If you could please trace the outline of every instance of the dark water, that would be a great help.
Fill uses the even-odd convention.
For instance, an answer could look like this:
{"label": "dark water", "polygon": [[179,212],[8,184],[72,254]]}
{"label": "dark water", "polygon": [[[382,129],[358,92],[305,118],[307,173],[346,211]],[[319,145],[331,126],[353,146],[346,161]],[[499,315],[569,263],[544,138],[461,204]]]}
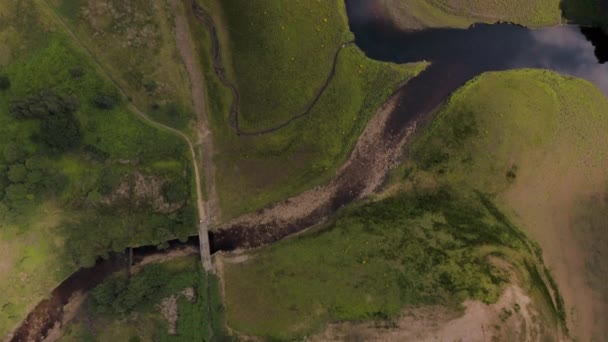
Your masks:
{"label": "dark water", "polygon": [[497,71],[521,68],[540,68],[586,79],[597,85],[604,93],[608,95],[608,64],[603,64],[608,58],[608,38],[601,30],[594,28],[581,28],[577,26],[562,26],[533,30],[511,24],[478,24],[466,29],[428,29],[421,31],[404,31],[397,28],[375,11],[377,2],[370,0],[346,0],[346,4],[351,31],[355,34],[356,43],[368,57],[378,60],[402,63],[426,60],[432,63],[430,67],[402,88],[401,111],[392,116],[388,129],[397,132],[413,119],[423,115],[439,105],[456,89],[474,77],[486,71]]}

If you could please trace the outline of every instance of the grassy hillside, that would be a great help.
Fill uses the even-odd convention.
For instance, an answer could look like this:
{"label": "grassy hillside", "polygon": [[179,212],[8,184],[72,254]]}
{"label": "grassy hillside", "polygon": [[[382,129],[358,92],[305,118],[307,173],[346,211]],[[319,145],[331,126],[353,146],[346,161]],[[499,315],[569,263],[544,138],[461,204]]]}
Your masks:
{"label": "grassy hillside", "polygon": [[[422,65],[399,65],[375,62],[368,59],[354,46],[346,47],[339,56],[336,74],[329,86],[309,115],[276,132],[257,137],[238,137],[230,126],[229,110],[233,96],[218,81],[210,64],[208,36],[201,23],[192,22],[201,40],[200,53],[203,57],[203,69],[206,73],[210,114],[217,150],[218,193],[225,219],[266,206],[330,179],[346,158],[366,122],[397,87],[421,70]],[[324,82],[331,69],[334,54],[339,46],[352,39],[348,26],[343,2],[337,0],[317,2],[303,1],[296,2],[258,1],[237,0],[225,1],[203,0],[199,2],[212,13],[220,31],[223,62],[230,80],[236,84],[241,95],[240,122],[245,131],[272,127],[303,111]]]}
{"label": "grassy hillside", "polygon": [[79,266],[92,264],[97,256],[124,249],[127,245],[156,244],[171,238],[188,236],[196,232],[195,213],[191,204],[190,164],[185,143],[169,134],[147,125],[127,109],[127,100],[120,97],[113,84],[100,75],[96,66],[63,30],[44,2],[24,1],[4,1],[0,6],[3,19],[0,25],[0,77],[3,81],[0,91],[0,248],[1,252],[0,277],[0,336],[7,334],[41,298]]}
{"label": "grassy hillside", "polygon": [[183,130],[193,124],[194,117],[188,76],[176,46],[176,38],[174,30],[174,15],[169,1],[130,1],[116,0],[100,2],[93,0],[49,0],[54,10],[75,34],[78,40],[88,48],[132,98],[133,102],[153,118],[161,122]]}
{"label": "grassy hillside", "polygon": [[[205,279],[208,275],[202,271],[198,257],[187,257],[159,264],[148,265],[129,279],[124,275],[119,275],[97,286],[81,309],[76,319],[64,329],[65,333],[60,341],[97,341],[101,342],[120,341],[205,341],[210,337],[207,303],[212,300],[214,339],[225,340],[222,323],[221,304],[219,298],[216,278],[210,279],[211,290],[207,292]],[[172,317],[176,320],[172,324],[168,317]]]}
{"label": "grassy hillside", "polygon": [[561,23],[560,0],[536,0],[498,1],[474,0],[383,0],[381,7],[395,24],[405,29],[418,29],[428,27],[451,27],[464,28],[474,23],[480,22],[493,23],[499,21],[507,21],[531,27],[549,26]]}
{"label": "grassy hillside", "polygon": [[608,101],[596,87],[585,81],[544,71],[524,70],[501,73],[486,74],[469,83],[453,96],[430,127],[412,147],[412,155],[419,174],[430,175],[437,181],[480,190],[494,195],[500,208],[504,210],[541,245],[548,265],[553,271],[564,298],[567,312],[571,313],[569,324],[575,335],[585,341],[593,336],[601,340],[607,336],[604,324],[607,307],[605,277],[597,270],[606,268],[606,256],[598,241],[605,241],[605,235],[599,227],[607,227],[601,208],[608,184],[608,141],[604,138],[608,127]]}

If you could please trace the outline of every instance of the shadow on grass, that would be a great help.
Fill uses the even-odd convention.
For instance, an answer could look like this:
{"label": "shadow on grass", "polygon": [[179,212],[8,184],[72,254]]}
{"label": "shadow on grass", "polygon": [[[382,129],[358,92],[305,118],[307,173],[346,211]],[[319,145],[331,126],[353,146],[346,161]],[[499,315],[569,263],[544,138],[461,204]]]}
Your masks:
{"label": "shadow on grass", "polygon": [[560,8],[564,17],[568,23],[590,26],[600,26],[606,30],[608,27],[608,0],[562,0],[560,4]]}

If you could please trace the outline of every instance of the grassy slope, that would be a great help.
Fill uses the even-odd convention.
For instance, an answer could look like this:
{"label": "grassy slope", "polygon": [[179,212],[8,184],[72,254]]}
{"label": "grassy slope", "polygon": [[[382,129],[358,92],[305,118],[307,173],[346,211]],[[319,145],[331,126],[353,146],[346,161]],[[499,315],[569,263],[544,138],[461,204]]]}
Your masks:
{"label": "grassy slope", "polygon": [[444,27],[466,27],[477,22],[484,22],[493,23],[497,21],[507,21],[531,27],[549,26],[561,23],[560,0],[538,0],[498,1],[476,0],[459,0],[455,1],[441,0],[385,0],[383,6],[386,6],[387,13],[394,21],[398,25],[403,28]]}
{"label": "grassy slope", "polygon": [[[209,61],[209,47],[206,34],[200,46],[207,83],[211,120],[217,147],[218,191],[225,219],[257,209],[295,194],[331,178],[337,168],[343,163],[362,129],[369,118],[395,88],[421,70],[421,65],[400,66],[368,60],[356,47],[349,47],[341,54],[336,76],[310,115],[277,132],[260,137],[237,137],[230,127],[228,115],[231,97],[213,74]],[[223,23],[220,35],[224,60],[229,76],[238,85],[242,98],[240,118],[244,128],[265,128],[281,122],[294,113],[301,111],[324,81],[330,69],[333,55],[337,47],[350,38],[343,2],[337,0],[317,2],[304,1],[285,3],[274,1],[232,1],[223,2],[201,1],[215,16],[216,22]],[[193,23],[198,31],[201,23]]]}
{"label": "grassy slope", "polygon": [[[103,176],[112,174],[113,182],[119,181],[126,175],[135,171],[168,179],[183,179],[188,172],[189,164],[184,144],[177,138],[148,126],[133,115],[121,104],[111,110],[99,110],[91,105],[91,99],[98,90],[112,92],[111,84],[97,75],[92,63],[61,32],[51,17],[31,1],[15,1],[1,3],[0,12],[4,15],[0,30],[0,50],[3,54],[0,73],[8,74],[11,80],[11,89],[0,92],[0,151],[10,143],[22,146],[28,156],[43,156],[46,172],[57,175],[64,185],[57,194],[50,196],[32,192],[18,210],[7,211],[5,206],[0,207],[0,244],[2,252],[0,291],[4,294],[0,300],[0,336],[4,335],[54,286],[77,267],[80,262],[90,262],[96,255],[108,252],[108,247],[118,250],[129,244],[143,244],[158,243],[176,235],[184,236],[194,233],[193,225],[179,228],[172,223],[174,218],[124,206],[120,209],[104,210],[87,199],[88,194],[99,192],[104,183]],[[45,151],[30,137],[40,130],[36,121],[16,121],[8,113],[8,102],[50,87],[60,94],[71,94],[80,98],[80,109],[75,113],[83,132],[83,141],[79,149],[66,154],[45,156]],[[79,66],[85,73],[81,78],[73,78],[68,70]],[[130,160],[131,164],[122,164],[121,160]],[[0,164],[6,164],[1,156]],[[4,187],[0,193],[4,197]]]}
{"label": "grassy slope", "polygon": [[169,3],[164,1],[124,1],[114,0],[101,3],[93,0],[51,0],[57,12],[75,32],[79,39],[88,47],[132,98],[136,105],[158,121],[180,129],[186,129],[194,118],[188,77],[175,43],[173,16]]}
{"label": "grassy slope", "polygon": [[[205,287],[207,274],[201,271],[199,259],[195,257],[187,257],[155,265],[147,266],[130,280],[131,284],[137,283],[141,280],[153,276],[159,286],[145,287],[146,297],[138,301],[133,309],[123,313],[119,313],[111,311],[107,312],[108,303],[101,304],[93,297],[88,299],[75,321],[71,322],[65,329],[65,333],[61,341],[156,341],[199,341],[206,340],[209,335],[208,327],[207,306],[208,296]],[[178,306],[177,335],[171,337],[167,332],[168,326],[158,307],[163,299],[172,295],[178,295]],[[222,315],[216,280],[210,278],[214,325],[214,337],[222,340]],[[197,297],[195,302],[190,302],[178,293],[189,287],[194,289]],[[110,280],[99,287],[109,285],[114,280]],[[116,279],[124,279],[124,275],[119,275]]]}
{"label": "grassy slope", "polygon": [[[504,73],[488,73],[469,83],[455,94],[430,127],[411,149],[420,167],[436,175],[443,181],[493,193],[499,203],[543,248],[547,263],[553,270],[565,300],[566,308],[571,315],[569,323],[575,334],[584,340],[589,339],[592,334],[605,334],[601,324],[594,325],[594,316],[601,322],[607,306],[605,286],[597,286],[607,280],[596,268],[606,268],[606,256],[597,242],[605,239],[599,227],[606,226],[601,214],[601,199],[608,183],[608,141],[604,138],[608,127],[608,102],[600,91],[588,82],[543,71],[524,70]],[[592,290],[580,291],[591,284],[596,299],[590,296]]]}

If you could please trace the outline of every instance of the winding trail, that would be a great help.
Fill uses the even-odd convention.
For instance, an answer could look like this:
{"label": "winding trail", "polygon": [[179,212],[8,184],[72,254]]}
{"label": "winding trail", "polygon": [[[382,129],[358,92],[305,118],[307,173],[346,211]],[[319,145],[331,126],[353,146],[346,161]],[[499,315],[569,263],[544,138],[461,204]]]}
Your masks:
{"label": "winding trail", "polygon": [[236,131],[237,135],[244,136],[258,136],[263,135],[277,131],[289,125],[295,121],[309,114],[318,102],[328,87],[335,75],[340,54],[343,49],[353,44],[355,41],[348,41],[339,46],[334,53],[332,65],[327,77],[313,98],[302,112],[290,115],[290,118],[272,127],[260,130],[248,131],[241,128],[239,123],[240,101],[240,94],[235,84],[230,81],[226,75],[226,70],[223,65],[217,29],[210,14],[201,7],[196,0],[191,0],[192,7],[192,11],[196,19],[206,27],[209,32],[211,40],[211,53],[213,69],[220,82],[231,91],[233,100],[231,104],[230,113],[230,123],[232,128]]}

